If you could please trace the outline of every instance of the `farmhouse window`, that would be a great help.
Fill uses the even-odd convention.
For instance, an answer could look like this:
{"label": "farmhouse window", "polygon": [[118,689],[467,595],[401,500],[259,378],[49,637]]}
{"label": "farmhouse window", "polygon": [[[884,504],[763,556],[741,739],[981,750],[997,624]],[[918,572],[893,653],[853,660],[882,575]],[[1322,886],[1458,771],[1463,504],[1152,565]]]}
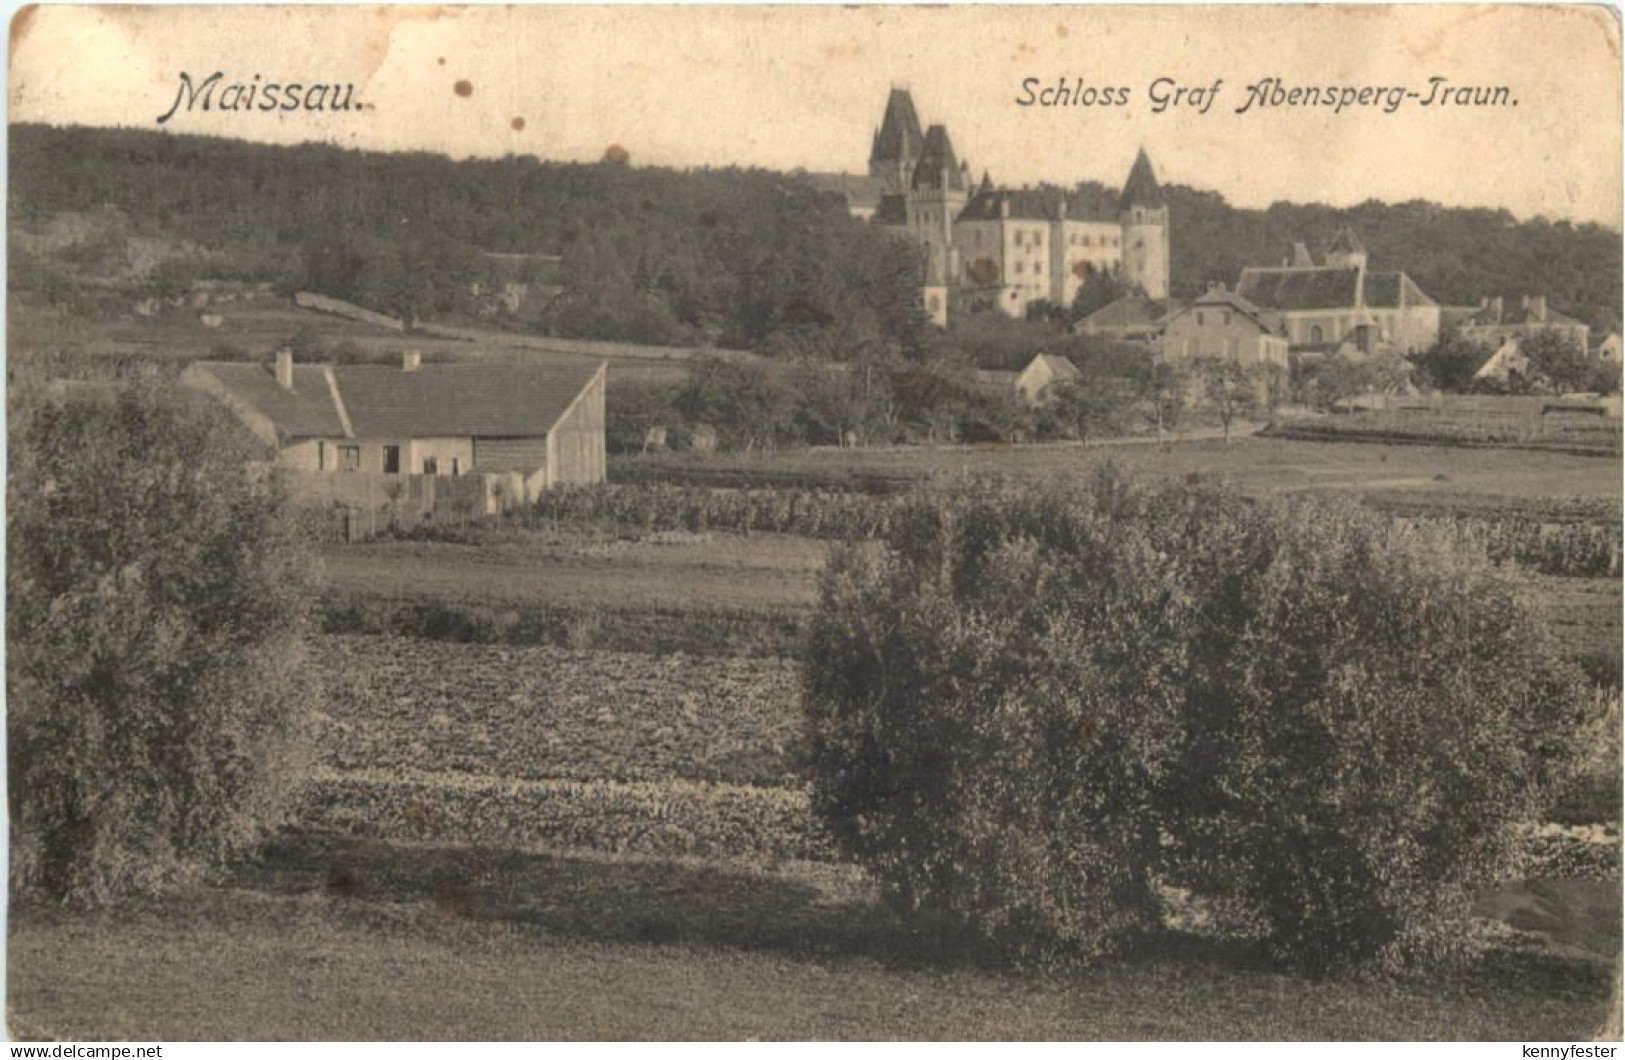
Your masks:
{"label": "farmhouse window", "polygon": [[400,474],[400,447],[396,445],[384,445],[383,450],[383,472],[387,474]]}
{"label": "farmhouse window", "polygon": [[325,441],[318,440],[317,445],[317,458],[318,470],[327,470],[327,460],[326,445]]}
{"label": "farmhouse window", "polygon": [[433,475],[438,474],[437,461],[436,457],[431,456],[423,458],[422,465],[422,470],[425,475]]}
{"label": "farmhouse window", "polygon": [[453,457],[451,461],[451,473],[453,477],[460,475],[459,457]]}
{"label": "farmhouse window", "polygon": [[361,446],[347,445],[339,447],[340,463],[341,468],[346,471],[354,471],[359,470],[361,463]]}

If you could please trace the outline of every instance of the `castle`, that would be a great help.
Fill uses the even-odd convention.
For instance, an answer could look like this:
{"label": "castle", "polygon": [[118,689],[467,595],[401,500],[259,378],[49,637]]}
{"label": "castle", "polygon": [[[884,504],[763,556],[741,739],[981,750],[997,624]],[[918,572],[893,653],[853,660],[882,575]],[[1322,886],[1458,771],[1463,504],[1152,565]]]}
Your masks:
{"label": "castle", "polygon": [[946,325],[950,289],[967,308],[994,307],[1012,317],[1022,317],[1035,301],[1070,307],[1082,285],[1094,274],[1112,274],[1155,300],[1168,296],[1170,260],[1168,209],[1148,156],[1141,149],[1118,198],[1052,189],[996,189],[986,171],[977,184],[967,163],[957,157],[945,125],[933,124],[923,132],[910,92],[894,87],[873,140],[869,162],[870,185],[878,195],[869,220],[909,236],[921,247],[925,310],[938,325]]}

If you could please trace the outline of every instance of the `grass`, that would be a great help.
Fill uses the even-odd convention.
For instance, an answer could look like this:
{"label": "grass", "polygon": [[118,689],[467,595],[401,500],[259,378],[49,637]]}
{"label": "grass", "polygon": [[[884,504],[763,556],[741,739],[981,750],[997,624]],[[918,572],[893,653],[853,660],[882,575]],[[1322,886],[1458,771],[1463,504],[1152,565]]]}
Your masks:
{"label": "grass", "polygon": [[[72,919],[33,909],[15,917],[10,932],[9,1019],[13,1036],[54,1040],[675,1038],[680,1039],[1377,1039],[1582,1040],[1603,1032],[1613,990],[1607,962],[1500,948],[1474,967],[1411,981],[1314,981],[1275,970],[1249,954],[1184,939],[1096,968],[1040,975],[980,966],[943,939],[914,934],[884,911],[849,870],[794,865],[747,871],[724,865],[618,858],[569,858],[496,850],[388,845],[332,837],[302,837],[276,844],[226,886],[140,907],[116,920]],[[1612,916],[1601,886],[1573,888],[1543,912],[1560,918]],[[1585,921],[1562,929],[1580,935],[1594,928]]]}

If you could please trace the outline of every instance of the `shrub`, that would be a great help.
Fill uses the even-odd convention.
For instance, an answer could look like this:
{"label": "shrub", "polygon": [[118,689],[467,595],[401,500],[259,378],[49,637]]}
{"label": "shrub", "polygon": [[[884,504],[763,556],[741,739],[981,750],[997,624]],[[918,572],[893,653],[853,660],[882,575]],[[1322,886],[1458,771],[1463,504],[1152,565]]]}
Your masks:
{"label": "shrub", "polygon": [[1573,753],[1584,704],[1574,670],[1557,656],[1502,576],[1440,528],[1403,527],[1347,504],[1307,500],[1252,501],[1216,488],[1140,487],[1109,469],[1080,491],[957,492],[915,499],[894,516],[884,545],[852,546],[833,559],[809,633],[804,694],[815,809],[847,854],[865,863],[903,905],[947,916],[1021,951],[1112,952],[1160,923],[1159,884],[1177,884],[1244,914],[1278,955],[1313,969],[1442,957],[1463,937],[1468,894],[1511,864],[1519,826],[1541,810]]}
{"label": "shrub", "polygon": [[231,427],[148,384],[12,397],[7,525],[9,803],[14,893],[93,904],[175,881],[219,862],[267,821],[292,778],[298,729],[297,641],[302,627],[302,578],[278,497],[268,482],[248,474]]}

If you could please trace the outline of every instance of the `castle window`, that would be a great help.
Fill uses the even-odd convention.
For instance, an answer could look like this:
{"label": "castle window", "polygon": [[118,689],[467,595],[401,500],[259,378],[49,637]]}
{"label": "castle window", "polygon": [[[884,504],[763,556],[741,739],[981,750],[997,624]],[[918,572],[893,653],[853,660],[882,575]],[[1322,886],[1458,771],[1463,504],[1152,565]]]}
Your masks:
{"label": "castle window", "polygon": [[1199,310],[1196,315],[1196,322],[1198,327],[1204,326],[1205,321],[1204,318],[1204,314]]}
{"label": "castle window", "polygon": [[1231,322],[1231,315],[1230,311],[1222,311],[1222,323],[1228,326]]}
{"label": "castle window", "polygon": [[1023,245],[1023,233],[1018,230],[1014,234],[1014,244],[1019,247]]}
{"label": "castle window", "polygon": [[1043,271],[1042,263],[1034,263],[1034,275],[1042,275]]}
{"label": "castle window", "polygon": [[1310,339],[1311,343],[1318,344],[1324,342],[1324,336],[1323,329],[1318,325],[1313,325],[1310,330]]}
{"label": "castle window", "polygon": [[1018,260],[1014,264],[1014,273],[1020,275],[1023,271],[1023,262]]}

